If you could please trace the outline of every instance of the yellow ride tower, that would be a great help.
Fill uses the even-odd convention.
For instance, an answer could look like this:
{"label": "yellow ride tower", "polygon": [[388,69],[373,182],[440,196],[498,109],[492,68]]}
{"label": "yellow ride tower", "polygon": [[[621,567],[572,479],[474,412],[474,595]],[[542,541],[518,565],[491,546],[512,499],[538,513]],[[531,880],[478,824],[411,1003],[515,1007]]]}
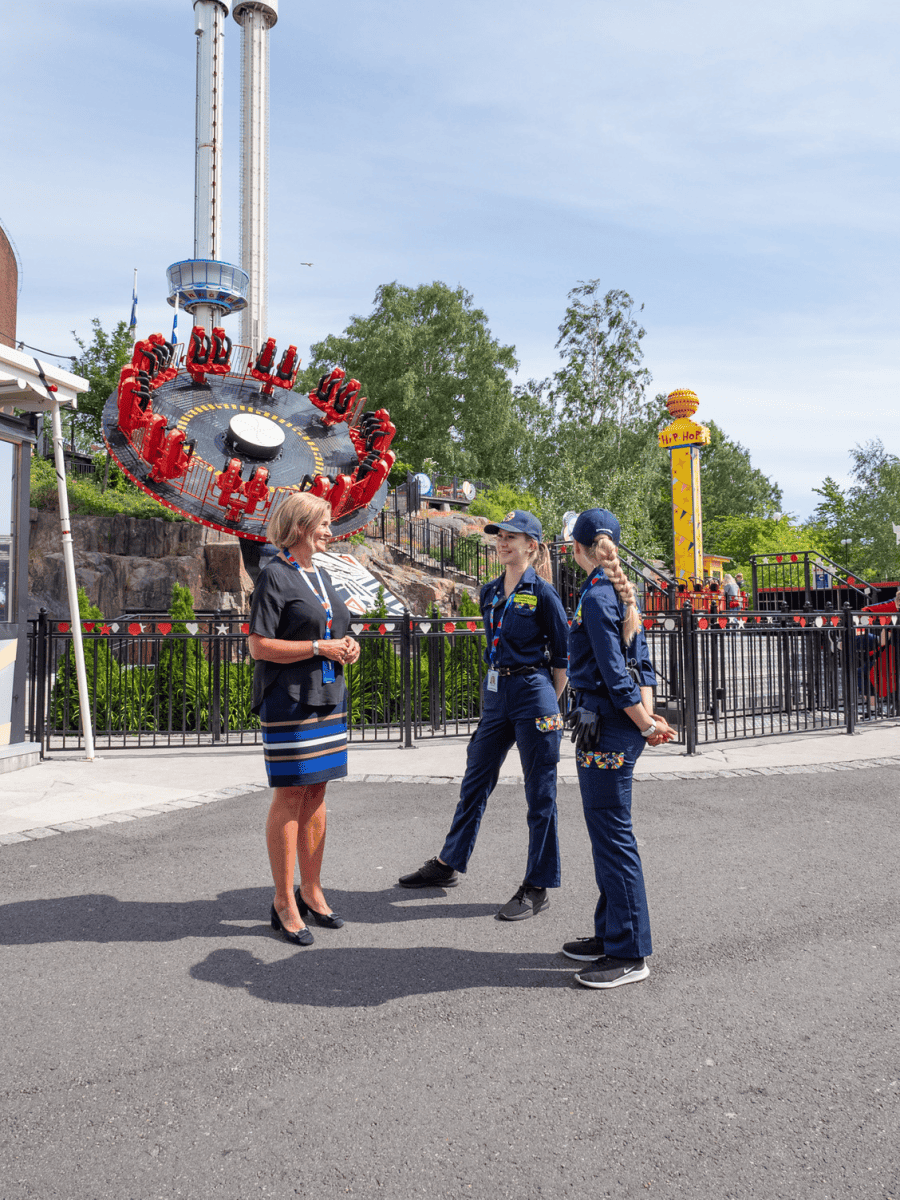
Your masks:
{"label": "yellow ride tower", "polygon": [[709,428],[690,420],[700,404],[698,398],[690,389],[677,389],[668,395],[666,405],[674,421],[658,434],[659,446],[670,451],[671,461],[674,548],[673,567],[676,580],[679,584],[703,581],[703,550],[699,447],[710,443]]}

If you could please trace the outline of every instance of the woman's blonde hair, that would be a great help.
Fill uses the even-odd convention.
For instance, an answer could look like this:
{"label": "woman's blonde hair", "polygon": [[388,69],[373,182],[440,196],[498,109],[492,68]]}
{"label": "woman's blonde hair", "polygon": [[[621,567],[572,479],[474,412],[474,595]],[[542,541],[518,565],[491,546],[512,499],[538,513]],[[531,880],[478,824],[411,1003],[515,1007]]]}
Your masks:
{"label": "woman's blonde hair", "polygon": [[641,627],[641,619],[633,586],[621,567],[616,545],[608,535],[600,534],[590,546],[583,546],[583,550],[591,563],[601,566],[625,606],[625,611],[622,630],[622,638],[626,647],[630,646]]}
{"label": "woman's blonde hair", "polygon": [[288,496],[268,520],[266,530],[268,540],[279,549],[287,549],[303,539],[310,540],[312,532],[326,517],[330,519],[331,507],[327,500],[306,492],[295,492]]}
{"label": "woman's blonde hair", "polygon": [[546,544],[542,542],[538,542],[533,553],[534,560],[533,565],[536,573],[548,583],[552,583],[552,574],[549,550]]}

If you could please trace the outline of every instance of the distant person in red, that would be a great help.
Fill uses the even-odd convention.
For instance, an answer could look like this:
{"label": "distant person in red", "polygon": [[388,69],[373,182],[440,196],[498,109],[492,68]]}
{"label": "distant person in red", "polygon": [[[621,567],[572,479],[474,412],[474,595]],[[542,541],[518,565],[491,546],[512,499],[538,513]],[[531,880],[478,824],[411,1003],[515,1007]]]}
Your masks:
{"label": "distant person in red", "polygon": [[[900,704],[900,690],[898,686],[896,642],[888,642],[887,627],[882,627],[879,634],[870,628],[868,638],[870,646],[868,654],[872,664],[868,674],[868,684],[864,687],[868,697],[870,711],[879,706],[885,706],[889,716],[892,708],[894,716]],[[861,612],[886,615],[900,612],[900,586],[892,600],[864,607]]]}
{"label": "distant person in red", "polygon": [[885,602],[864,607],[861,611],[865,612],[886,613],[895,613],[900,611],[900,586],[898,588],[894,598]]}

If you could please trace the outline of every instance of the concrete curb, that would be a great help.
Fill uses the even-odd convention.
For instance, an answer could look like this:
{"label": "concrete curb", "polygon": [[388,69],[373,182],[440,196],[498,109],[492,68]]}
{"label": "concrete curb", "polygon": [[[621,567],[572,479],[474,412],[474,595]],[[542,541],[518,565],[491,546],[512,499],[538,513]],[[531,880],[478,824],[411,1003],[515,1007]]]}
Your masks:
{"label": "concrete curb", "polygon": [[[73,821],[64,821],[52,825],[8,833],[0,833],[0,847],[163,814],[224,800],[237,795],[246,795],[269,790],[267,785],[235,785],[185,798]],[[777,767],[739,768],[706,771],[651,773],[635,775],[634,783],[726,779],[755,776],[799,775],[864,770],[882,767],[900,767],[900,756],[873,759]],[[463,776],[385,775],[381,774],[351,775],[341,782],[357,785],[371,783],[392,783],[430,785],[460,785]],[[521,776],[501,776],[497,786],[521,786],[523,781]],[[578,780],[560,776],[560,783],[574,786]]]}

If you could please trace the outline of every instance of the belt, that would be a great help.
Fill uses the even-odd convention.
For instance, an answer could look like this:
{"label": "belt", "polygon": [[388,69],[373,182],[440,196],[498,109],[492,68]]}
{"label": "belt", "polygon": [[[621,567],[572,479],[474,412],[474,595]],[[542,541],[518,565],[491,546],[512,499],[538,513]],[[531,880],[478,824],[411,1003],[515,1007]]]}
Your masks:
{"label": "belt", "polygon": [[511,667],[502,667],[496,669],[499,676],[515,676],[529,674],[539,671],[541,668],[537,666],[532,666]]}

